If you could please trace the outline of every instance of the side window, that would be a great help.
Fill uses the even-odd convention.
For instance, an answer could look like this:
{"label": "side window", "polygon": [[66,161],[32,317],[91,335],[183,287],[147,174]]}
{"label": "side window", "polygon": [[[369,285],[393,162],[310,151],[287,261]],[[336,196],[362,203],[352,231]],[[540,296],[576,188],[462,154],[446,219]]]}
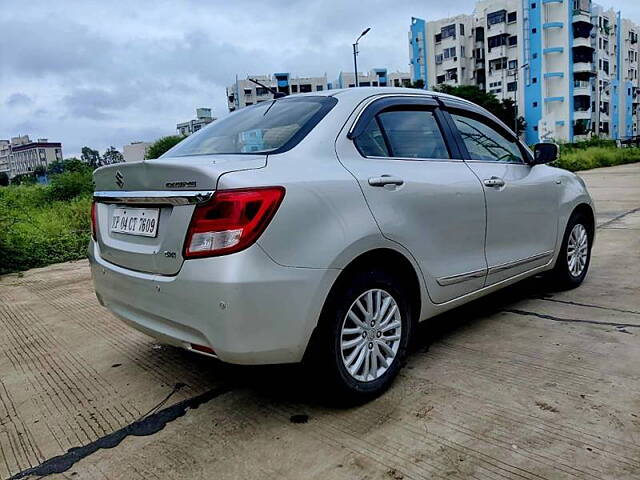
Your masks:
{"label": "side window", "polygon": [[433,112],[424,110],[393,110],[383,112],[378,115],[379,121],[388,139],[391,157],[449,159],[450,157],[443,137]]}
{"label": "side window", "polygon": [[501,162],[512,162],[524,163],[522,153],[516,141],[507,138],[495,129],[479,120],[470,117],[452,113],[452,116],[465,144],[472,160],[479,160]]}
{"label": "side window", "polygon": [[373,117],[370,121],[365,130],[356,138],[355,142],[358,149],[363,156],[382,157],[388,157],[389,153],[382,133],[379,127],[377,118]]}

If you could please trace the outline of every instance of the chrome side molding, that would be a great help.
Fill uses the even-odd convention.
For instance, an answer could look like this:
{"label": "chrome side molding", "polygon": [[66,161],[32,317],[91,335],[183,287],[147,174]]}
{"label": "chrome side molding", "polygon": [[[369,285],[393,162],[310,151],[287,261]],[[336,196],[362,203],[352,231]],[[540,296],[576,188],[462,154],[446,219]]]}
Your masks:
{"label": "chrome side molding", "polygon": [[499,265],[493,266],[488,269],[488,274],[490,275],[502,271],[533,262],[539,260],[553,256],[554,251],[547,251],[529,257],[514,261],[505,263]]}
{"label": "chrome side molding", "polygon": [[96,191],[93,195],[94,201],[101,203],[114,204],[149,205],[149,204],[160,205],[172,205],[177,206],[203,203],[209,200],[216,191]]}
{"label": "chrome side molding", "polygon": [[487,269],[480,269],[469,272],[462,273],[444,277],[437,278],[437,283],[441,286],[447,286],[459,283],[473,279],[479,278],[523,265],[546,258],[552,257],[554,251],[547,251],[529,257],[506,263],[490,267]]}
{"label": "chrome side molding", "polygon": [[484,277],[487,273],[486,268],[445,277],[438,278],[437,283],[442,286],[446,286],[455,284],[459,283],[476,278],[480,278]]}

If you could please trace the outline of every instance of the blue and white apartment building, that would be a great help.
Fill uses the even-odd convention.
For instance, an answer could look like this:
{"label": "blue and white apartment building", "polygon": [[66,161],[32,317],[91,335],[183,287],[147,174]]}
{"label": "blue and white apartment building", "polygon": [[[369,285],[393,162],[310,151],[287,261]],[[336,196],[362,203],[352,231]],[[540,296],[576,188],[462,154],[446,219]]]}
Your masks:
{"label": "blue and white apartment building", "polygon": [[638,77],[639,27],[612,9],[607,10],[589,0],[484,0],[477,3],[472,14],[431,21],[413,17],[410,28],[409,39],[412,81],[423,79],[426,88],[433,88],[441,84],[460,85],[476,85],[502,99],[511,98],[517,101],[519,114],[526,119],[525,139],[529,144],[546,139],[572,141],[594,136],[617,139],[638,135],[640,83]]}

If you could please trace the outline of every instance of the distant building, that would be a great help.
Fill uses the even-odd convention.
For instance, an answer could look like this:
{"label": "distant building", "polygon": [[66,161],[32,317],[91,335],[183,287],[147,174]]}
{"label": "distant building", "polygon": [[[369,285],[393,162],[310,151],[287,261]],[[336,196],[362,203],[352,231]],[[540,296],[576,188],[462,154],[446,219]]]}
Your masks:
{"label": "distant building", "polygon": [[147,152],[152,143],[150,142],[137,141],[127,145],[123,145],[123,152],[124,162],[136,162],[144,160]]}
{"label": "distant building", "polygon": [[211,108],[196,108],[196,119],[181,123],[178,123],[176,126],[178,134],[185,136],[188,136],[204,127],[215,120],[217,119],[212,116],[212,112]]}
{"label": "distant building", "polygon": [[546,138],[570,142],[594,136],[621,140],[639,134],[640,110],[640,41],[640,26],[621,16],[621,12],[611,9],[606,10],[590,0],[546,0],[538,1],[516,0],[479,0],[470,14],[429,21],[412,17],[409,33],[409,48],[412,79],[424,81],[425,88],[432,89],[442,85],[473,85],[502,99],[513,99],[526,123],[525,139],[530,145]]}
{"label": "distant building", "polygon": [[[326,90],[329,88],[326,75],[318,77],[291,77],[289,73],[276,73],[271,76],[267,75],[253,75],[242,80],[238,80],[232,85],[227,88],[227,100],[229,111],[234,111],[234,110],[272,99],[274,94],[268,89],[272,89],[287,95],[291,94],[313,92]],[[265,88],[258,85],[248,79],[253,79],[270,88]]]}
{"label": "distant building", "polygon": [[[288,95],[293,94],[315,92],[339,88],[355,87],[355,76],[353,72],[341,72],[336,82],[327,82],[327,75],[312,77],[293,77],[288,73],[276,73],[272,75],[251,75],[246,79],[238,80],[226,89],[227,93],[227,103],[230,112],[241,108],[273,99],[272,90]],[[394,72],[388,74],[385,68],[372,69],[368,74],[358,74],[360,86],[411,86],[411,77],[409,73]],[[256,80],[265,86],[263,87],[256,84],[249,79]]]}
{"label": "distant building", "polygon": [[[30,140],[28,135],[15,137],[10,140],[9,145],[10,152],[9,157],[9,172],[10,179],[21,174],[32,173],[40,166],[47,168],[49,164],[63,159],[62,152],[62,145],[58,142],[50,142],[45,138],[38,139],[35,141]],[[2,162],[1,152],[6,150],[6,143],[0,146],[0,162]]]}
{"label": "distant building", "polygon": [[[411,87],[411,74],[403,72],[394,72],[388,73],[386,68],[376,68],[367,73],[358,72],[358,82],[360,87],[384,87],[388,86],[397,87]],[[354,72],[340,72],[339,76],[331,86],[333,88],[350,88],[355,87],[355,76]]]}
{"label": "distant building", "polygon": [[10,159],[11,149],[9,140],[0,140],[0,173],[5,173],[10,176]]}

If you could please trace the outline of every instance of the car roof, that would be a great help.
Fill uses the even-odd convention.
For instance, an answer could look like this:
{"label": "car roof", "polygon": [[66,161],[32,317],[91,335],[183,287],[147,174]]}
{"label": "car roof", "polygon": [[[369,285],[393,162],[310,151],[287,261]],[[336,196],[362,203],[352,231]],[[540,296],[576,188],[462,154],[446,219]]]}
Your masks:
{"label": "car roof", "polygon": [[364,99],[379,95],[388,95],[392,94],[399,95],[421,95],[427,97],[434,97],[451,99],[477,108],[477,105],[467,100],[451,95],[440,92],[422,89],[399,87],[359,87],[355,88],[351,88],[333,89],[321,91],[290,95],[286,98],[308,96],[333,96],[337,97],[342,101],[348,101],[358,103]]}

